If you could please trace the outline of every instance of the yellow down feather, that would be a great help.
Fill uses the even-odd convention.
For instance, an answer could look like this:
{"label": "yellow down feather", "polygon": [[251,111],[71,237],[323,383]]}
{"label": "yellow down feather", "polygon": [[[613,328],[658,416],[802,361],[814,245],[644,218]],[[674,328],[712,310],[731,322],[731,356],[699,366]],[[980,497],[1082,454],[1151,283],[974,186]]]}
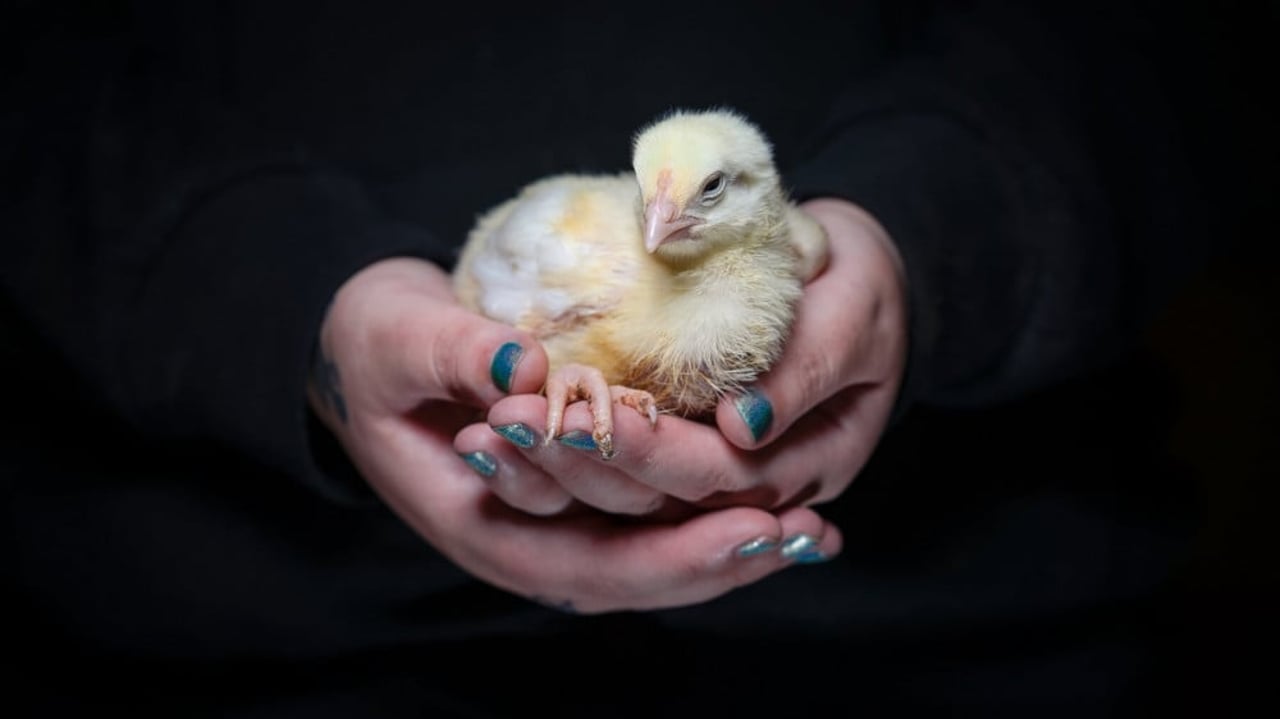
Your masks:
{"label": "yellow down feather", "polygon": [[[455,272],[456,291],[464,306],[531,332],[545,345],[553,370],[570,362],[596,367],[610,383],[651,392],[661,410],[697,416],[712,410],[721,396],[753,381],[776,361],[788,336],[803,280],[820,270],[827,250],[821,228],[793,206],[781,189],[768,142],[756,127],[732,111],[674,112],[636,134],[633,147],[633,173],[608,176],[560,175],[532,183],[512,199],[481,216],[468,238]],[[645,247],[645,213],[664,201],[689,228],[650,252]]]}

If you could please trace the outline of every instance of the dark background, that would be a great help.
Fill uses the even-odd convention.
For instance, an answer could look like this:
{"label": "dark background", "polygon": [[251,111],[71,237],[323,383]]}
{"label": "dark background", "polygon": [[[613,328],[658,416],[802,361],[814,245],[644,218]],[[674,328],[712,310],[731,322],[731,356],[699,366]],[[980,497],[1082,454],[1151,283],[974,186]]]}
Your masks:
{"label": "dark background", "polygon": [[[137,453],[156,451],[80,405],[81,387],[27,388],[21,370],[8,370],[9,427],[24,432],[33,457],[48,448],[62,464],[128,480],[117,494],[54,486],[6,502],[15,541],[39,541],[50,564],[72,556],[83,567],[124,548],[191,578],[81,574],[67,578],[65,607],[29,599],[8,614],[16,697],[53,712],[93,705],[170,710],[194,698],[215,709],[257,698],[263,715],[389,715],[429,684],[515,713],[537,704],[580,714],[731,712],[790,715],[821,708],[962,710],[996,701],[1011,709],[1059,696],[1064,715],[1088,716],[1097,697],[1127,697],[1136,715],[1222,715],[1270,700],[1266,627],[1279,597],[1271,515],[1277,499],[1277,315],[1274,116],[1260,102],[1274,93],[1276,4],[1224,4],[1198,9],[1204,34],[1220,33],[1213,63],[1183,56],[1187,92],[1178,104],[1190,116],[1212,231],[1233,248],[1199,272],[1145,330],[1140,345],[1115,365],[985,410],[917,407],[889,437],[847,495],[828,510],[846,534],[846,553],[830,564],[796,569],[710,605],[646,616],[562,617],[491,590],[450,586],[430,600],[399,599],[390,612],[354,588],[332,593],[385,621],[378,651],[326,654],[321,639],[290,658],[249,654],[210,661],[194,643],[244,638],[192,636],[191,656],[172,663],[147,657],[145,650],[186,638],[192,614],[261,601],[263,647],[295,640],[328,623],[326,586],[334,577],[383,589],[416,598],[414,539],[375,509],[355,518],[300,491],[267,497],[234,482],[247,468],[198,447],[169,446],[139,471]],[[532,176],[568,170],[614,170],[626,165],[626,149],[612,129],[646,122],[655,102],[702,100],[720,53],[696,63],[658,54],[651,72],[671,83],[652,95],[609,96],[597,83],[606,66],[554,78],[570,85],[573,107],[554,106],[537,88],[548,79],[534,60],[490,68],[509,82],[479,97],[457,75],[439,84],[416,86],[411,68],[461,62],[498,63],[520,55],[477,47],[463,59],[433,46],[423,27],[401,26],[412,56],[378,56],[385,68],[346,67],[333,43],[365,41],[359,31],[283,33],[293,20],[266,2],[235,19],[246,31],[232,48],[213,43],[209,57],[275,58],[242,68],[237,89],[279,132],[296,132],[368,181],[386,211],[448,236],[461,236],[474,209],[490,206]],[[820,110],[820,85],[787,89],[801,104],[779,108],[770,90],[794,77],[717,77],[714,96],[729,97],[776,133],[783,166],[801,154],[799,117]],[[193,497],[229,504],[241,519],[214,546],[183,519],[187,499],[168,496],[169,461],[207,461]],[[328,563],[306,576],[283,578],[276,572],[297,557],[263,555],[259,545],[340,523],[351,533],[310,547]],[[626,14],[587,14],[549,24],[552,41],[571,50],[585,33],[604,46],[625,30]],[[804,51],[815,66],[875,50],[841,43],[841,27],[819,24]],[[412,121],[424,105],[457,115],[444,151]],[[173,592],[172,605],[130,606],[129,586],[151,581]],[[485,137],[483,118],[518,111],[526,136]],[[125,527],[116,520],[153,498],[175,513]],[[316,3],[314,28],[343,28],[341,3]],[[712,7],[695,6],[678,18],[686,29],[723,17]],[[59,437],[89,427],[102,434],[68,453]],[[247,582],[197,597],[209,575]],[[402,625],[430,627],[428,643],[395,637]],[[173,22],[189,28],[220,17],[174,11]],[[460,8],[455,23],[495,11],[476,4]],[[25,523],[31,509],[62,520],[34,528]],[[83,545],[61,530],[72,527],[103,542]],[[540,8],[524,7],[509,22],[534,22]],[[115,615],[127,629],[80,621]],[[362,575],[365,550],[386,561]],[[6,369],[46,359],[9,358]],[[47,407],[45,389],[67,402]],[[1267,20],[1241,28],[1239,16]]]}

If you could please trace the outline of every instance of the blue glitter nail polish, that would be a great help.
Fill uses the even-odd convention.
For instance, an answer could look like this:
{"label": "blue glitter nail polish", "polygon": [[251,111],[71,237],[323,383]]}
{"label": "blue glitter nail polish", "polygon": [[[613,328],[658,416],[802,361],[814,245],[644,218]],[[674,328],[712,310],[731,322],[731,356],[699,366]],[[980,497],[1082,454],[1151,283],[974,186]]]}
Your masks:
{"label": "blue glitter nail polish", "polygon": [[800,556],[814,551],[818,541],[812,536],[805,534],[798,534],[784,540],[779,553],[786,559],[795,560]]}
{"label": "blue glitter nail polish", "polygon": [[479,474],[485,477],[491,477],[497,472],[497,462],[493,456],[483,451],[476,451],[469,453],[459,453],[459,455],[469,466]]}
{"label": "blue glitter nail polish", "polygon": [[510,391],[511,382],[517,365],[522,357],[523,349],[518,343],[508,342],[498,349],[493,358],[490,369],[491,377],[495,385],[505,393]]}
{"label": "blue glitter nail polish", "polygon": [[735,407],[750,431],[755,441],[759,441],[767,432],[772,422],[773,416],[773,409],[771,404],[758,389],[752,388],[735,400]]}
{"label": "blue glitter nail polish", "polygon": [[514,423],[500,426],[493,427],[494,431],[514,445],[523,449],[528,449],[534,447],[537,442],[537,437],[530,427],[521,423]]}
{"label": "blue glitter nail polish", "polygon": [[818,550],[812,550],[798,555],[793,558],[794,564],[815,564],[827,561],[829,558],[826,554]]}
{"label": "blue glitter nail polish", "polygon": [[560,443],[571,448],[588,451],[594,451],[598,448],[590,432],[579,430],[575,430],[564,434],[557,438]]}
{"label": "blue glitter nail polish", "polygon": [[735,554],[739,557],[745,558],[755,556],[766,553],[775,549],[778,545],[777,541],[769,537],[762,536],[748,541],[737,547]]}

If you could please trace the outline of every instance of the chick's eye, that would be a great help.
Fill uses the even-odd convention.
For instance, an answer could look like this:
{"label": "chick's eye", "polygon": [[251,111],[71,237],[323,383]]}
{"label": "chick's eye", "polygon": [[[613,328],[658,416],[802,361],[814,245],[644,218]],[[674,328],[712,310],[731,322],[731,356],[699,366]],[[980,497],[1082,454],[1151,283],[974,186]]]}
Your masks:
{"label": "chick's eye", "polygon": [[716,173],[707,180],[702,189],[701,198],[702,202],[708,202],[714,200],[723,192],[726,185],[727,184],[723,173]]}

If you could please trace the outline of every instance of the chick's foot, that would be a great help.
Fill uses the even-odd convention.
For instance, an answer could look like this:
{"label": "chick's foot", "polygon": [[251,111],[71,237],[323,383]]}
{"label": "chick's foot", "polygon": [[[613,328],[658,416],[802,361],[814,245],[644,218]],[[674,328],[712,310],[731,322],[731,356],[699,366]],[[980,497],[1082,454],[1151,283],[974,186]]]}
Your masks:
{"label": "chick's foot", "polygon": [[549,374],[546,384],[546,395],[548,406],[546,442],[561,436],[564,411],[568,404],[578,400],[587,400],[593,419],[592,438],[602,459],[607,461],[614,456],[612,403],[615,399],[622,404],[634,409],[650,422],[651,427],[657,425],[657,407],[653,396],[647,392],[619,386],[610,386],[601,372],[593,367],[576,364],[569,364],[555,370]]}
{"label": "chick's foot", "polygon": [[593,417],[593,428],[592,437],[603,460],[611,459],[614,455],[613,441],[612,398],[610,388],[602,373],[597,368],[576,364],[567,364],[553,371],[548,375],[545,392],[548,406],[546,442],[550,442],[561,435],[564,411],[569,403],[579,400],[586,400]]}
{"label": "chick's foot", "polygon": [[616,385],[610,387],[611,395],[614,401],[632,408],[648,420],[651,428],[656,428],[658,416],[658,408],[654,397],[649,392]]}

